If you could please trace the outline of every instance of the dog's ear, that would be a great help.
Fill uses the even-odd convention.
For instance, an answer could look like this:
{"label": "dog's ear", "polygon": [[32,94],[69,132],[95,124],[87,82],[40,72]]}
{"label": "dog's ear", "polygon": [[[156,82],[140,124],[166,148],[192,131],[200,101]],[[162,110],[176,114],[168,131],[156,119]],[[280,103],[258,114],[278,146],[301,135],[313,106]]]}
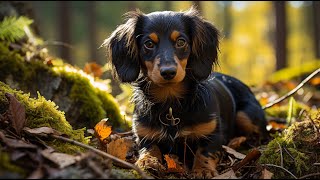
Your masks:
{"label": "dog's ear", "polygon": [[189,33],[191,37],[191,43],[192,43],[191,47],[192,51],[189,57],[187,68],[191,70],[193,76],[198,80],[202,80],[208,77],[212,71],[213,65],[218,63],[218,58],[217,60],[219,48],[219,32],[215,26],[201,17],[198,11],[193,7],[185,12],[183,17],[187,24],[186,24],[189,30]]}
{"label": "dog's ear", "polygon": [[118,26],[108,38],[103,42],[102,46],[106,46],[107,50],[108,59],[111,63],[113,67],[113,72],[116,77],[122,82],[132,82],[137,79],[140,72],[139,55],[137,43],[136,38],[137,34],[136,29],[137,25],[142,22],[143,13],[138,10],[136,11],[132,11],[125,14],[125,23]]}

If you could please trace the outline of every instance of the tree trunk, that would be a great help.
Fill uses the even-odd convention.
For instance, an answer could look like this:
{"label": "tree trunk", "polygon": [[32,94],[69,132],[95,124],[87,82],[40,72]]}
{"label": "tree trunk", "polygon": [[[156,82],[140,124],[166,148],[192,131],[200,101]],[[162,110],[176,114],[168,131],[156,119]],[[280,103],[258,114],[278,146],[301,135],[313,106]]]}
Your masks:
{"label": "tree trunk", "polygon": [[[58,1],[58,25],[59,41],[60,41],[67,44],[71,44],[71,35],[70,30],[71,16],[71,12],[70,5],[71,7],[71,2],[67,1]],[[68,63],[73,64],[71,57],[70,49],[68,47],[64,46],[60,46],[60,51],[59,49],[60,57],[64,59],[68,62]]]}
{"label": "tree trunk", "polygon": [[96,10],[95,12],[96,2],[94,1],[89,1],[88,4],[88,16],[89,34],[89,42],[90,56],[90,60],[96,62],[97,64],[101,64],[103,63],[99,62],[97,55],[97,50],[98,48],[96,42],[97,42],[97,38],[96,17]]}
{"label": "tree trunk", "polygon": [[275,14],[276,24],[275,38],[276,45],[275,43],[276,55],[276,70],[282,69],[283,68],[287,66],[286,51],[286,38],[287,34],[286,25],[286,13],[285,6],[286,2],[284,1],[274,1]]}
{"label": "tree trunk", "polygon": [[320,30],[320,2],[317,1],[313,1],[313,11],[314,27],[314,38],[315,48],[315,52],[316,58],[320,58],[320,36],[319,34]]}

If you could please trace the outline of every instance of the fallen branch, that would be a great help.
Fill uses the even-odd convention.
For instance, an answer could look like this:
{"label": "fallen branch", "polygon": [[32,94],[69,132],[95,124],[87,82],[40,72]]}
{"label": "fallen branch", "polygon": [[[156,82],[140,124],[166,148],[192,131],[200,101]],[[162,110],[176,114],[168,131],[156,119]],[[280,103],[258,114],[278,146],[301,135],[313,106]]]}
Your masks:
{"label": "fallen branch", "polygon": [[305,83],[306,83],[317,74],[320,72],[320,68],[319,68],[312,73],[306,78],[295,88],[285,95],[281,97],[270,103],[269,103],[263,107],[261,108],[264,110],[271,107],[276,104],[282,101],[291,96],[298,91],[301,87],[305,85]]}
{"label": "fallen branch", "polygon": [[238,163],[233,166],[232,169],[235,172],[250,162],[253,161],[257,160],[261,155],[261,152],[257,149],[256,148],[254,149],[246,155],[246,157]]}
{"label": "fallen branch", "polygon": [[106,157],[127,167],[135,170],[140,174],[143,179],[153,179],[153,178],[147,175],[140,169],[136,166],[130,163],[116,157],[100,150],[93,147],[89,145],[87,145],[77,141],[64,137],[52,134],[37,134],[37,135],[46,137],[50,137],[64,141],[88,149],[104,157]]}

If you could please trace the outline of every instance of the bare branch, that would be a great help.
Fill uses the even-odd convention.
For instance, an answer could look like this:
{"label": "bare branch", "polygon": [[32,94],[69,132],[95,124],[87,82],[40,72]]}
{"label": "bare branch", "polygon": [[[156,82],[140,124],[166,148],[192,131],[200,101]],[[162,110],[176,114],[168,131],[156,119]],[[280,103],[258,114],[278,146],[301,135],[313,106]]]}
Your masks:
{"label": "bare branch", "polygon": [[282,101],[291,96],[296,92],[303,86],[312,78],[317,74],[320,72],[320,68],[319,68],[312,73],[306,78],[295,88],[285,95],[281,97],[270,103],[269,103],[263,107],[261,108],[264,110],[271,107],[276,104]]}

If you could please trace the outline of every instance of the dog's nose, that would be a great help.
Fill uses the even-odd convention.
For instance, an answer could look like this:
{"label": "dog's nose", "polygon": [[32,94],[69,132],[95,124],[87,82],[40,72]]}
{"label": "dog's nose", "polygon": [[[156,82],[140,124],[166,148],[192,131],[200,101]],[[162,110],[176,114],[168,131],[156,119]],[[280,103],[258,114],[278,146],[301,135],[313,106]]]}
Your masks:
{"label": "dog's nose", "polygon": [[160,73],[163,78],[167,80],[170,80],[174,78],[176,74],[176,67],[169,66],[171,67],[164,67],[160,68]]}

